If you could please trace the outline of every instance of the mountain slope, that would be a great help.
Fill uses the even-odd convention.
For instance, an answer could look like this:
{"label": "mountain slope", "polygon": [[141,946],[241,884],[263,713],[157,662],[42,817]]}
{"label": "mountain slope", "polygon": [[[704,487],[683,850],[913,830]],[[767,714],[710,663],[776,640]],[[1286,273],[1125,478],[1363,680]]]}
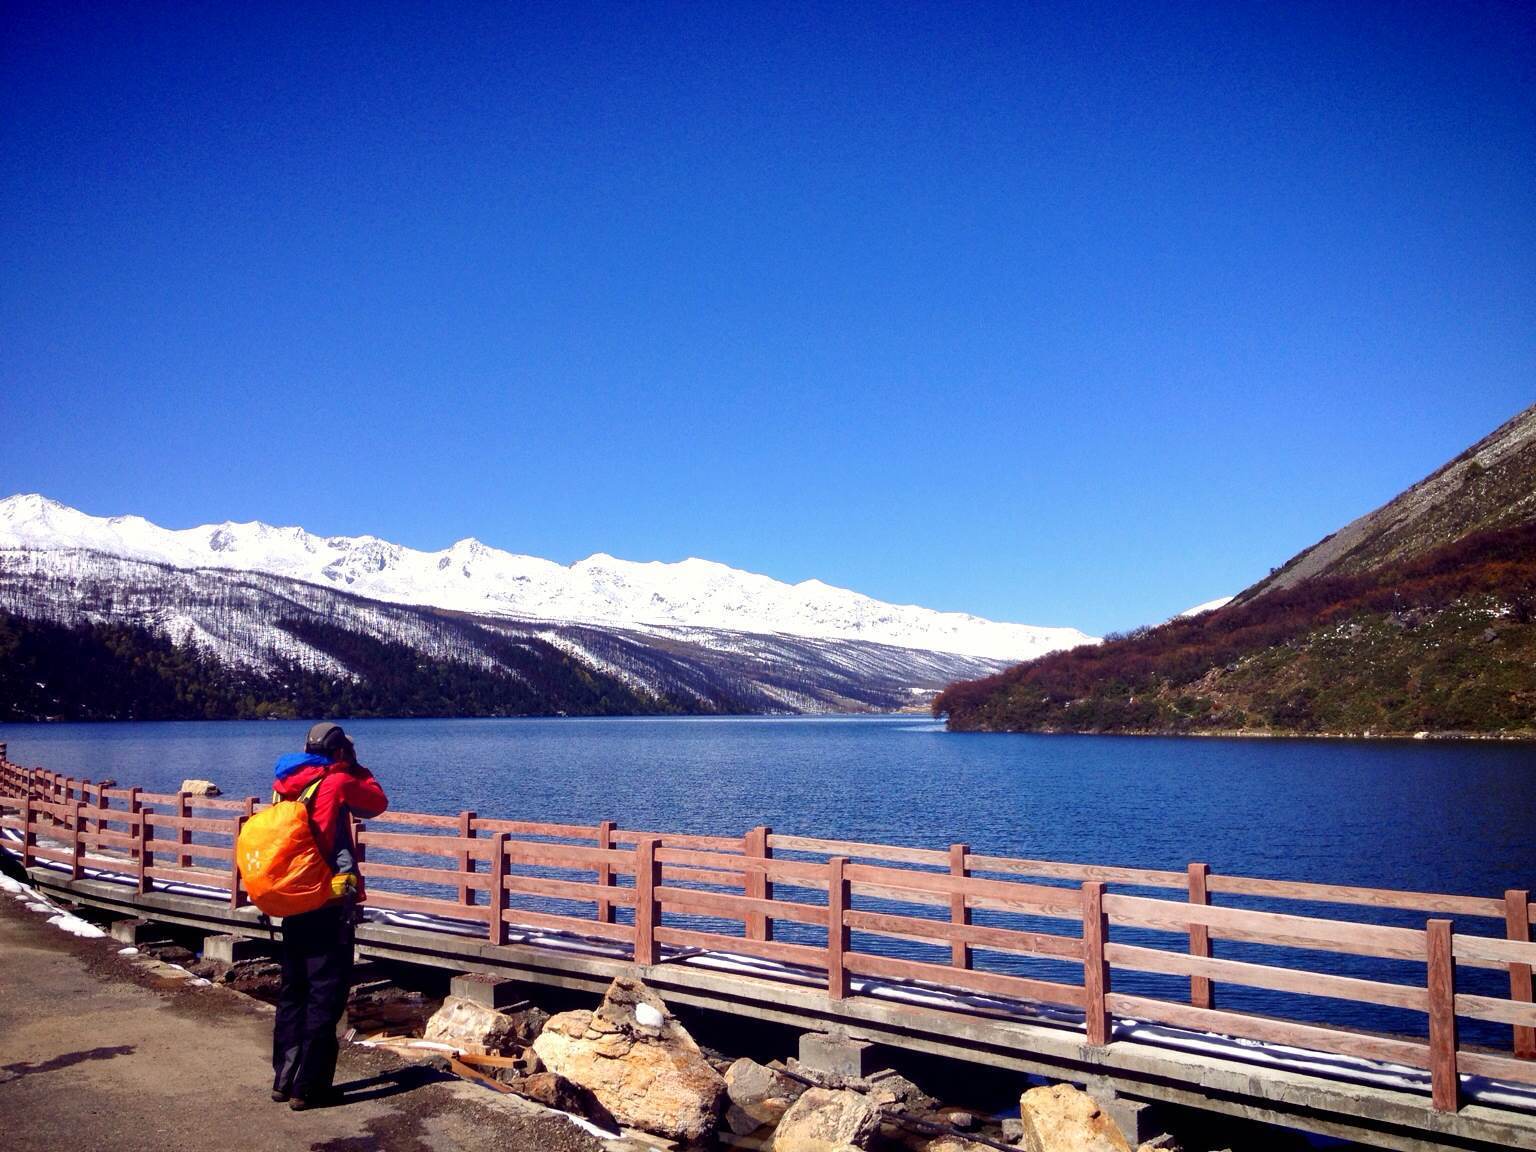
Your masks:
{"label": "mountain slope", "polygon": [[302,581],[228,569],[188,570],[81,550],[0,550],[0,613],[8,614],[13,647],[0,655],[0,718],[178,718],[268,715],[476,715],[847,711],[896,709],[920,703],[954,677],[983,675],[1003,667],[1002,661],[864,642],[657,626],[618,627],[519,620],[377,601]]}
{"label": "mountain slope", "polygon": [[951,685],[933,703],[956,730],[1035,731],[1411,734],[1431,732],[1536,735],[1536,451],[1536,409],[1530,409],[1396,499],[1315,546],[1225,606],[1107,640],[1103,645],[1050,655],[984,679]]}
{"label": "mountain slope", "polygon": [[566,567],[543,559],[501,551],[467,538],[440,552],[422,552],[372,537],[320,537],[298,528],[234,522],[170,531],[137,516],[94,517],[35,494],[0,499],[0,548],[50,552],[85,551],[184,569],[221,569],[283,577],[390,602],[530,620],[624,627],[651,626],[700,628],[834,640],[852,640],[993,659],[1020,660],[1094,640],[1078,630],[993,622],[969,615],[886,603],[812,579],[793,585],[696,558],[672,564],[627,562],[600,553]]}
{"label": "mountain slope", "polygon": [[1474,533],[1505,529],[1536,520],[1536,408],[1535,404],[1398,496],[1307,549],[1237,597],[1239,603],[1322,576],[1356,574],[1414,559]]}

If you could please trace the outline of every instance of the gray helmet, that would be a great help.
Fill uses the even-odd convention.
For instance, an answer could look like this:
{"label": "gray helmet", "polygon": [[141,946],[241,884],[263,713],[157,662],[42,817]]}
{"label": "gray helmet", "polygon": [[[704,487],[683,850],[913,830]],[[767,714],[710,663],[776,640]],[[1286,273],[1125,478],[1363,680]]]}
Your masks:
{"label": "gray helmet", "polygon": [[346,744],[348,739],[342,727],[332,722],[319,722],[311,728],[306,739],[305,750],[308,754],[331,755],[337,752]]}

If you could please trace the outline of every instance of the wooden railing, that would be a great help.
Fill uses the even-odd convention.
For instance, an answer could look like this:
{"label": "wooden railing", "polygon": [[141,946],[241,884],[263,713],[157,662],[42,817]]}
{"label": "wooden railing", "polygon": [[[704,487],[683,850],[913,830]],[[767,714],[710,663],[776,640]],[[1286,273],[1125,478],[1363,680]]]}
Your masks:
{"label": "wooden railing", "polygon": [[[776,834],[764,826],[730,837],[629,830],[608,821],[580,825],[392,811],[354,829],[371,907],[450,918],[504,946],[512,931],[555,931],[606,942],[645,966],[661,962],[664,948],[731,953],[790,965],[802,981],[821,981],[834,1001],[855,994],[854,979],[924,983],[964,994],[1020,1000],[1082,1012],[1088,1045],[1113,1044],[1117,1017],[1408,1066],[1429,1072],[1434,1109],[1456,1110],[1462,1074],[1536,1085],[1536,1004],[1532,1004],[1531,900],[1523,889],[1488,898],[1221,875],[1198,863],[1179,871],[1089,865],[978,854],[962,843],[940,850]],[[103,786],[0,760],[0,826],[21,836],[8,845],[26,863],[49,861],[79,878],[88,866],[134,875],[140,893],[176,883],[224,888],[234,909],[246,903],[232,848],[242,822],[263,806],[257,799],[225,800]],[[1237,986],[1423,1013],[1428,1038],[1370,1033],[1216,1007],[1215,986]],[[1409,983],[1215,956],[1215,941],[1267,946],[1309,956],[1352,956],[1422,965],[1423,977]],[[1434,914],[1415,927],[1216,905],[1217,895]],[[1512,1028],[1508,1053],[1469,1047],[1457,1040],[1458,1017]],[[1186,1000],[1132,993],[1119,987],[1131,973],[1188,979]],[[1507,997],[1457,990],[1459,968],[1507,972]],[[978,951],[1049,962],[1060,978],[977,966]],[[948,959],[915,959],[878,950],[879,940],[930,946]],[[1503,938],[1457,931],[1449,915],[1502,924]],[[1008,915],[1008,924],[975,922],[977,913]]]}

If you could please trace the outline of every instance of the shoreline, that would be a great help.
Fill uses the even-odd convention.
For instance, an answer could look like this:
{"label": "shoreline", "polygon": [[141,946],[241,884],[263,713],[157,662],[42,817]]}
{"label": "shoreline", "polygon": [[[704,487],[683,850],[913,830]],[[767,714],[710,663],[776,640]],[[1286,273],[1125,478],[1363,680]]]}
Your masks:
{"label": "shoreline", "polygon": [[1161,729],[1100,730],[975,728],[955,728],[945,721],[945,732],[952,734],[1124,737],[1133,738],[1232,738],[1236,739],[1389,741],[1419,743],[1479,742],[1522,744],[1536,743],[1536,730],[1490,733],[1462,731],[1376,732],[1310,732],[1279,730],[1233,730],[1205,729],[1176,731]]}

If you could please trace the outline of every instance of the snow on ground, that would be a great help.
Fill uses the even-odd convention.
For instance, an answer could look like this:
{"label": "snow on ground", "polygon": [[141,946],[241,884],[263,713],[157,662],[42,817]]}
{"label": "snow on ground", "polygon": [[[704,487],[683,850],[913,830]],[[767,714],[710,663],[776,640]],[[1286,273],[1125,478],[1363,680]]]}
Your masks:
{"label": "snow on ground", "polygon": [[1222,608],[1233,600],[1235,596],[1224,596],[1192,607],[1178,613],[1174,619],[1193,617]]}

